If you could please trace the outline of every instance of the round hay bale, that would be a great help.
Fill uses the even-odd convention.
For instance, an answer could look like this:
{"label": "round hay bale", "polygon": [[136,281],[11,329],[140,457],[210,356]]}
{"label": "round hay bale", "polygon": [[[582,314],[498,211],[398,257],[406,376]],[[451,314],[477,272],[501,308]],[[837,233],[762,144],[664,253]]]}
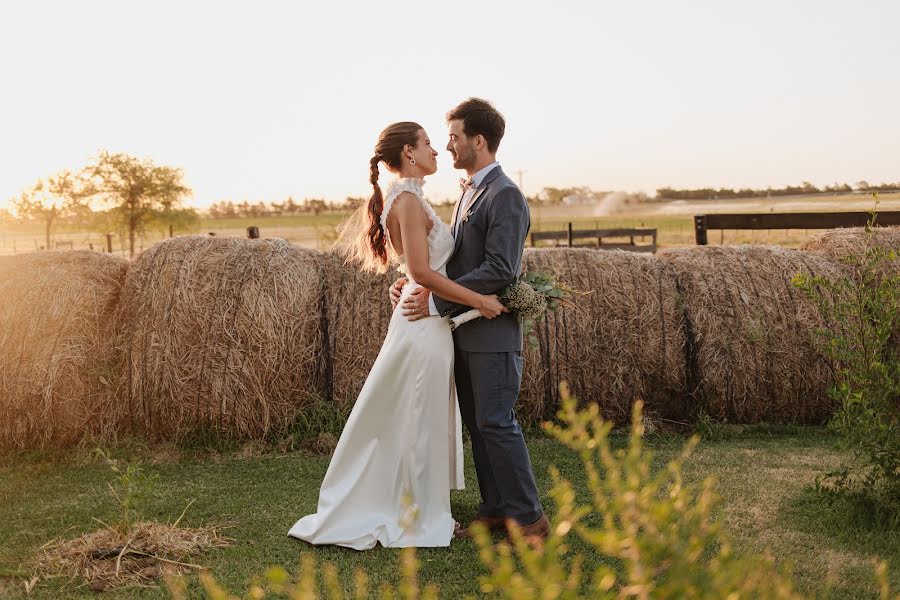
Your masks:
{"label": "round hay bale", "polygon": [[382,346],[392,314],[388,292],[391,285],[401,274],[392,269],[383,274],[363,272],[355,264],[346,264],[343,257],[333,252],[319,253],[319,260],[323,281],[323,320],[327,326],[327,334],[321,351],[328,367],[330,386],[326,391],[327,396],[340,406],[349,407],[354,403]]}
{"label": "round hay bale", "polygon": [[0,448],[13,449],[67,446],[76,443],[86,432],[97,428],[101,411],[115,394],[115,374],[118,361],[115,349],[113,315],[128,268],[128,261],[91,251],[39,252],[0,258]]}
{"label": "round hay bale", "polygon": [[855,228],[841,228],[828,230],[812,235],[800,246],[801,250],[817,253],[828,257],[833,260],[840,261],[850,257],[862,257],[870,244],[887,250],[894,250],[900,254],[900,227],[875,227],[870,234],[866,233],[865,228],[857,227]]}
{"label": "round hay bale", "polygon": [[681,308],[677,302],[675,270],[653,256],[619,250],[566,249],[525,249],[525,270],[549,272],[559,282],[589,294],[573,298],[576,308],[562,306],[535,327],[539,343],[537,349],[525,344],[525,368],[520,399],[515,411],[523,422],[533,422],[554,416],[559,404],[559,382],[566,381],[572,394],[584,403],[597,401],[605,418],[620,424],[628,423],[634,400],[643,399],[648,415],[682,421],[691,412],[686,395],[685,340]]}
{"label": "round hay bale", "polygon": [[140,255],[129,270],[118,317],[121,322],[120,344],[125,355],[124,400],[117,407],[116,428],[156,439],[176,440],[209,433],[237,439],[257,439],[282,432],[291,424],[304,404],[325,388],[321,351],[322,328],[319,303],[324,279],[318,265],[319,253],[290,246],[284,240],[254,240],[185,235],[158,243]]}
{"label": "round hay bale", "polygon": [[791,283],[792,276],[799,272],[833,278],[842,276],[841,268],[830,260],[813,254],[777,247],[749,246],[704,246],[667,250],[660,253],[660,258],[674,267],[677,273],[686,320],[692,333],[689,356],[690,390],[697,400],[698,406],[715,419],[738,423],[822,423],[832,414],[833,406],[827,395],[832,380],[832,368],[828,360],[815,346],[814,330],[825,325],[814,304]]}
{"label": "round hay bale", "polygon": [[[839,264],[845,269],[849,277],[856,285],[887,286],[898,286],[900,278],[900,227],[875,227],[869,234],[865,228],[842,228],[824,231],[812,236],[800,247],[803,250],[822,255]],[[871,257],[877,264],[866,258],[866,252],[870,247],[893,252],[895,256]],[[895,346],[900,345],[900,320],[895,320],[895,325],[889,342]]]}

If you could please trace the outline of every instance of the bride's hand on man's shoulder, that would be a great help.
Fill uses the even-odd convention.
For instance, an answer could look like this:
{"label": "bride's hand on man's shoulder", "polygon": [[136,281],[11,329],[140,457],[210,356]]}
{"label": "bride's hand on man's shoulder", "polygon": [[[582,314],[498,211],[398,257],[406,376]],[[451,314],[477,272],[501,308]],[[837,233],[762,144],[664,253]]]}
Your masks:
{"label": "bride's hand on man's shoulder", "polygon": [[389,290],[389,295],[391,303],[392,309],[394,309],[398,303],[401,295],[403,286],[408,282],[408,278],[402,277],[396,280],[392,285]]}

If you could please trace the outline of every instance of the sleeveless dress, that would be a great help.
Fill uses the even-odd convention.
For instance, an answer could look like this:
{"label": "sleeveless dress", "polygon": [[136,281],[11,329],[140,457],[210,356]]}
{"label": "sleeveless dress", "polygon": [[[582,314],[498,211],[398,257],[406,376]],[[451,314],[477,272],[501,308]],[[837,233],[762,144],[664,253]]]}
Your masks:
{"label": "sleeveless dress", "polygon": [[[455,522],[451,514],[450,490],[464,488],[462,429],[453,373],[454,350],[451,331],[446,318],[432,316],[411,322],[404,318],[399,303],[390,320],[385,340],[345,425],[321,486],[316,513],[301,518],[290,530],[288,535],[315,544],[331,544],[362,550],[373,548],[378,543],[386,547],[424,547],[449,546]],[[386,219],[397,196],[408,191],[418,198],[433,224],[427,238],[431,268],[443,273],[455,246],[451,231],[425,200],[422,190],[423,180],[406,178],[393,181],[385,193],[381,223],[390,244]],[[401,302],[418,286],[411,278],[402,291]],[[402,256],[397,269],[409,276]]]}

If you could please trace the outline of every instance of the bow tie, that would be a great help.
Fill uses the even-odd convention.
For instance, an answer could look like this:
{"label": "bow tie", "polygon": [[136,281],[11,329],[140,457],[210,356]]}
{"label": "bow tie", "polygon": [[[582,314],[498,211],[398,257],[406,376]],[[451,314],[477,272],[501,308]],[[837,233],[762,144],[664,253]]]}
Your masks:
{"label": "bow tie", "polygon": [[473,178],[460,178],[459,181],[460,187],[462,191],[466,191],[468,189],[475,189]]}

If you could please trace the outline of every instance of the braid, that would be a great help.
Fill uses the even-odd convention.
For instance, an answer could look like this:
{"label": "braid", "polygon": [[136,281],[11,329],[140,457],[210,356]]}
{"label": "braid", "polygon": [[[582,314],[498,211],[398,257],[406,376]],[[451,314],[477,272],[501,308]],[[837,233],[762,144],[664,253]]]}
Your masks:
{"label": "braid", "polygon": [[349,261],[360,262],[364,270],[384,273],[389,263],[389,253],[387,241],[387,233],[380,222],[384,209],[384,197],[379,184],[379,166],[382,161],[392,173],[399,173],[403,162],[402,153],[405,146],[417,147],[422,127],[415,122],[399,122],[390,125],[382,131],[375,146],[374,153],[369,163],[369,181],[373,188],[373,192],[368,202],[360,207],[347,223],[341,234],[339,243],[346,242],[343,250]]}
{"label": "braid", "polygon": [[370,183],[374,186],[373,194],[368,204],[369,226],[368,235],[369,245],[377,261],[382,265],[386,265],[388,261],[385,232],[381,224],[381,214],[383,210],[383,198],[381,189],[378,183],[379,171],[378,164],[382,161],[381,152],[377,151],[370,161]]}
{"label": "braid", "polygon": [[377,151],[373,157],[370,161],[370,183],[374,186],[378,185],[379,172],[378,165],[382,158],[381,153]]}

